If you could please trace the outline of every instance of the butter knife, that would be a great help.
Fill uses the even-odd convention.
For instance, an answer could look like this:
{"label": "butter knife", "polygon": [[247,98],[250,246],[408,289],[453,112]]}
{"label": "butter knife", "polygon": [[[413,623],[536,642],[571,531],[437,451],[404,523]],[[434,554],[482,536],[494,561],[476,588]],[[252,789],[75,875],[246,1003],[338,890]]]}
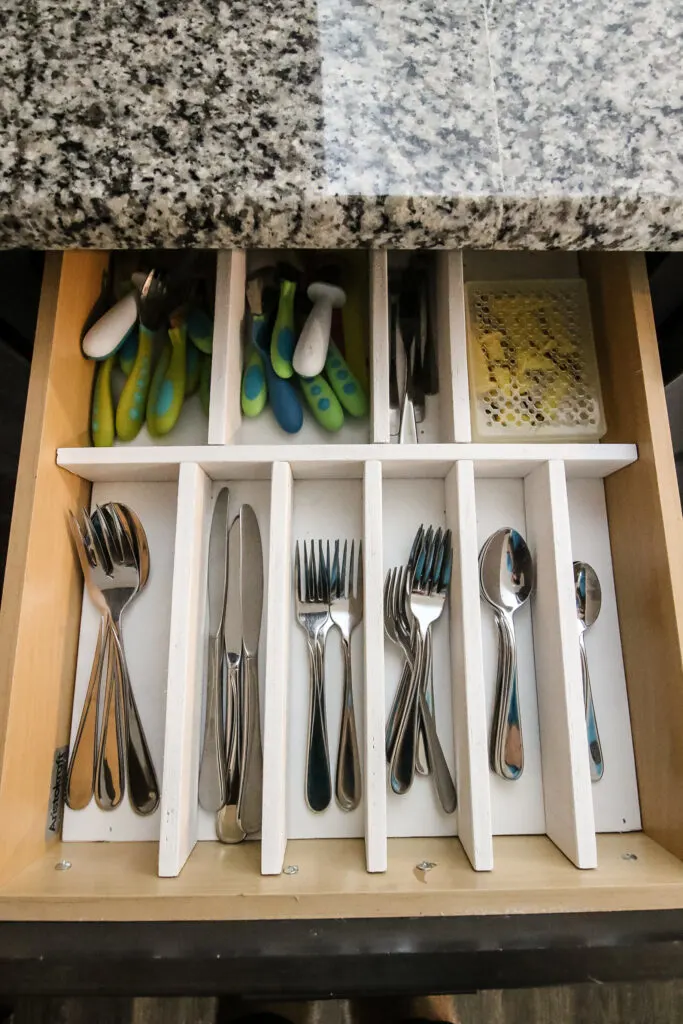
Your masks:
{"label": "butter knife", "polygon": [[217,811],[225,803],[227,792],[227,777],[225,759],[225,739],[223,719],[223,692],[222,679],[223,657],[223,628],[227,574],[228,515],[229,492],[227,487],[220,491],[214,506],[209,545],[208,580],[209,640],[206,711],[203,747],[199,777],[199,803],[207,811]]}
{"label": "butter knife", "polygon": [[227,760],[228,786],[228,796],[225,803],[233,804],[237,803],[240,781],[239,773],[243,738],[242,731],[240,727],[242,718],[241,708],[243,703],[240,687],[240,668],[242,656],[242,618],[241,595],[240,517],[238,515],[231,525],[228,538],[228,576],[224,626],[224,636],[227,667],[226,723],[225,754]]}
{"label": "butter knife", "polygon": [[262,818],[263,760],[260,719],[258,664],[258,648],[261,624],[264,586],[262,545],[257,518],[252,507],[244,504],[240,512],[240,543],[241,561],[240,570],[243,656],[242,673],[244,706],[242,719],[244,734],[241,763],[241,781],[237,817],[244,832],[249,835],[260,831]]}

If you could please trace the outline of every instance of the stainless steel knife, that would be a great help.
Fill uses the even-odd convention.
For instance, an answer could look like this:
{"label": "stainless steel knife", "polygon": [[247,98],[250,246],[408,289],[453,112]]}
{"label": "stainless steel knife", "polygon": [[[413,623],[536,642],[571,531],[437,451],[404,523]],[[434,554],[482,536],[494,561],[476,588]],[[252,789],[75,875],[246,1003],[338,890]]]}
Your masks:
{"label": "stainless steel knife", "polygon": [[228,574],[224,624],[224,637],[227,668],[227,684],[225,754],[227,762],[228,786],[227,804],[237,803],[240,786],[239,773],[243,740],[241,721],[240,669],[242,654],[242,642],[241,571],[240,538],[240,516],[237,516],[231,525],[228,537]]}
{"label": "stainless steel knife", "polygon": [[208,582],[209,645],[206,711],[203,747],[199,777],[199,803],[207,811],[217,811],[225,802],[227,794],[227,777],[225,759],[225,737],[223,719],[223,691],[222,678],[223,656],[223,625],[227,579],[228,520],[229,491],[226,486],[219,493],[214,506],[209,545]]}
{"label": "stainless steel knife", "polygon": [[241,547],[240,578],[243,656],[242,672],[244,705],[242,719],[244,737],[240,770],[241,783],[236,820],[247,835],[261,831],[262,817],[263,761],[260,720],[258,665],[258,648],[261,625],[264,583],[262,546],[258,522],[252,506],[243,504],[239,513]]}

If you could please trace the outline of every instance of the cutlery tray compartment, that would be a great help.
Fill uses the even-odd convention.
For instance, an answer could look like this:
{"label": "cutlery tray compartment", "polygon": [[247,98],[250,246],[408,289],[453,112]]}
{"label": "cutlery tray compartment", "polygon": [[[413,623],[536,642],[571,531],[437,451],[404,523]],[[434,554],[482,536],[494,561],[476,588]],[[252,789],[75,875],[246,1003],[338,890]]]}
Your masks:
{"label": "cutlery tray compartment", "polygon": [[[676,907],[683,897],[680,731],[683,532],[644,266],[637,256],[559,254],[589,285],[608,431],[601,445],[470,445],[463,284],[469,278],[515,277],[506,254],[434,253],[440,380],[438,434],[434,442],[408,447],[388,443],[388,283],[393,254],[363,254],[368,267],[371,411],[366,443],[329,444],[241,438],[238,387],[249,253],[218,253],[209,443],[66,448],[86,441],[92,369],[79,353],[77,337],[100,285],[107,254],[74,252],[47,259],[2,617],[2,644],[0,812],[8,823],[0,848],[0,916],[10,919],[210,919],[547,912]],[[169,637],[147,653],[166,680],[148,692],[156,707],[141,711],[162,780],[162,809],[147,822],[110,812],[83,826],[90,836],[61,844],[44,831],[54,756],[69,740],[74,696],[93,652],[80,576],[64,522],[65,512],[111,496],[134,505],[133,488],[170,496],[157,525],[139,508],[151,542],[164,521],[172,543],[163,567],[152,550],[152,579],[124,617],[124,643],[133,664],[137,632]],[[221,481],[230,483],[233,501],[255,505],[262,533],[266,584],[260,645],[264,778],[262,840],[229,848],[211,840],[213,821],[197,808],[206,652],[206,573],[212,502]],[[307,728],[308,668],[303,635],[294,617],[293,558],[296,538],[360,534],[364,548],[364,623],[354,635],[354,698],[364,775],[360,810],[346,816],[335,807],[313,818],[306,809],[301,768]],[[382,626],[385,569],[406,559],[413,530],[422,520],[452,528],[454,555],[451,597],[436,628],[438,732],[458,783],[458,812],[442,815],[426,779],[403,798],[388,791],[383,735],[399,664]],[[521,692],[527,767],[519,783],[503,783],[489,771],[489,734],[496,637],[478,592],[478,546],[494,527],[520,527],[537,562],[537,591],[531,607],[517,613],[527,690]],[[590,785],[571,566],[576,556],[594,565],[603,587],[602,610],[586,641],[606,770],[601,783]],[[335,753],[339,693],[337,637],[328,637],[329,737]],[[155,566],[167,582],[165,623],[145,624],[144,600],[160,615],[163,602],[152,602]],[[130,839],[143,822],[159,840],[95,842],[93,838]],[[615,834],[640,825],[630,743],[632,729],[643,833]],[[554,254],[546,254],[549,275],[563,276]],[[64,838],[77,839],[75,813],[65,824]],[[145,688],[130,664],[136,696]]]}

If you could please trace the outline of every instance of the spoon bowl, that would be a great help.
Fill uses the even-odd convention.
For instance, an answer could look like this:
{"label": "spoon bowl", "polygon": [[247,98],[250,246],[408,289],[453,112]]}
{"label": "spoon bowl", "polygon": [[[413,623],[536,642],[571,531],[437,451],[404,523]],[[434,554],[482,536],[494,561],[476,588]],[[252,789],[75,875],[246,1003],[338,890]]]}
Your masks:
{"label": "spoon bowl", "polygon": [[604,760],[598,731],[589,673],[584,634],[596,621],[600,613],[602,597],[600,583],[596,572],[587,562],[575,561],[573,566],[578,629],[588,744],[591,778],[592,782],[600,781],[604,773]]}

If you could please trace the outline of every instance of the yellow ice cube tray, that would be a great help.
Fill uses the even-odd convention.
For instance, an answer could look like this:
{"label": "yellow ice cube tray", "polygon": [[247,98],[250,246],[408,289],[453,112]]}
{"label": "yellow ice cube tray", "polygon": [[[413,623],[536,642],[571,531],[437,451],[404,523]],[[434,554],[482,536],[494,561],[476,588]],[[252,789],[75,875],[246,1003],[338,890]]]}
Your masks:
{"label": "yellow ice cube tray", "polygon": [[598,441],[606,429],[586,285],[582,279],[556,280],[471,282],[466,285],[466,295],[469,379],[473,440]]}

